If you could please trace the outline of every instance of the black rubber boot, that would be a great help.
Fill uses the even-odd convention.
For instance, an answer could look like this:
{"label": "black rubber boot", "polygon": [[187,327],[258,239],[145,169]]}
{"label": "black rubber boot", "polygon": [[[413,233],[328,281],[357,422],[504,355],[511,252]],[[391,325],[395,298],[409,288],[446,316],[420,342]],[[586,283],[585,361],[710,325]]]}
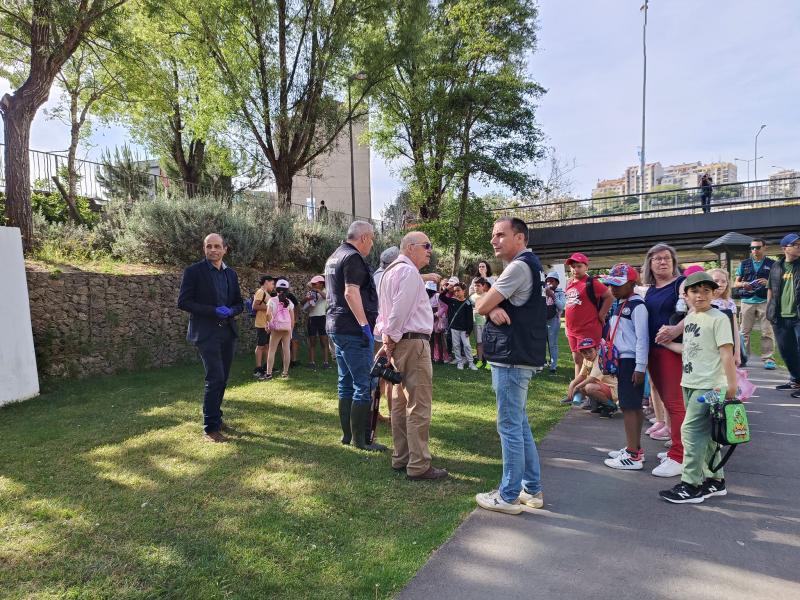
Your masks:
{"label": "black rubber boot", "polygon": [[342,445],[349,445],[351,441],[351,408],[352,400],[345,398],[339,398],[339,402],[338,407],[340,422],[343,434],[341,441]]}
{"label": "black rubber boot", "polygon": [[356,447],[362,450],[380,452],[387,450],[386,446],[379,444],[366,444],[366,436],[371,410],[370,404],[359,403],[353,402],[351,406],[350,420],[352,435],[352,440]]}

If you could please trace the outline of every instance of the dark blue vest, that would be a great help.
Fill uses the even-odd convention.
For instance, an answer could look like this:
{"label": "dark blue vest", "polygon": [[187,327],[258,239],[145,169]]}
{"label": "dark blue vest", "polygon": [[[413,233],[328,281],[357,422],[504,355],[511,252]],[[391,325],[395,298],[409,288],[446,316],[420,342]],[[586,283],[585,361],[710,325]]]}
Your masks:
{"label": "dark blue vest", "polygon": [[[775,261],[769,257],[765,257],[760,268],[755,272],[752,258],[748,258],[742,261],[741,266],[742,273],[741,277],[742,281],[749,282],[762,278],[769,280],[769,275],[771,268]],[[747,291],[743,289],[739,289],[739,296],[744,299],[756,297],[762,299],[767,299],[767,287],[766,285],[754,291]]]}
{"label": "dark blue vest", "polygon": [[487,361],[503,364],[542,367],[545,363],[545,351],[547,335],[546,324],[546,303],[542,293],[543,285],[541,274],[542,269],[539,260],[534,254],[527,252],[515,259],[528,265],[532,273],[533,283],[531,295],[524,305],[518,307],[511,304],[507,299],[500,303],[499,307],[504,309],[510,317],[511,325],[497,326],[488,318],[483,335],[483,353]]}

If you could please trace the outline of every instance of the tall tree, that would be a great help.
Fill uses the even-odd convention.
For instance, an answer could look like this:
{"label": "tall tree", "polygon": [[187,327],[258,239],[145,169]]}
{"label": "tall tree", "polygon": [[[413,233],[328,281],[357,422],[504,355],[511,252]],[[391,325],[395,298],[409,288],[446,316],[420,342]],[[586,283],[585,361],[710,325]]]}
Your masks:
{"label": "tall tree", "polygon": [[65,63],[80,45],[105,34],[113,27],[113,12],[128,0],[81,0],[73,2],[54,0],[20,0],[14,3],[4,2],[0,10],[0,35],[4,40],[0,54],[1,75],[9,79],[16,90],[0,99],[0,112],[4,125],[4,161],[6,189],[6,212],[10,225],[20,227],[24,247],[29,250],[33,243],[32,212],[30,200],[29,145],[31,124],[38,110],[47,100],[55,78]]}
{"label": "tall tree", "polygon": [[82,44],[65,63],[57,75],[56,80],[62,92],[62,102],[48,112],[49,116],[65,123],[70,129],[70,139],[65,173],[67,182],[66,189],[59,178],[61,173],[54,176],[54,180],[66,202],[73,221],[81,222],[82,218],[77,208],[78,183],[80,178],[77,166],[78,145],[92,132],[90,118],[110,95],[121,86],[108,51],[99,44]]}
{"label": "tall tree", "polygon": [[535,49],[535,29],[536,7],[530,0],[460,0],[451,4],[447,12],[450,35],[461,41],[453,65],[457,69],[455,77],[457,82],[453,89],[454,104],[460,108],[459,142],[454,162],[460,178],[460,195],[453,263],[459,262],[471,181],[473,177],[488,183],[497,183],[516,193],[528,192],[541,183],[528,170],[536,160],[542,159],[546,150],[541,143],[542,135],[535,122],[535,102],[545,91],[526,74],[524,55]]}
{"label": "tall tree", "polygon": [[[332,2],[317,0],[210,0],[203,2],[188,0],[168,0],[165,6],[181,16],[198,45],[197,61],[214,67],[215,75],[223,85],[239,131],[273,175],[281,205],[291,204],[292,178],[316,158],[331,151],[349,120],[366,114],[365,98],[385,68],[382,47],[372,33],[375,25],[382,22],[387,0],[339,0]],[[353,111],[349,110],[341,96],[348,83],[353,84]],[[359,67],[366,71],[365,79],[354,80],[351,76]]]}

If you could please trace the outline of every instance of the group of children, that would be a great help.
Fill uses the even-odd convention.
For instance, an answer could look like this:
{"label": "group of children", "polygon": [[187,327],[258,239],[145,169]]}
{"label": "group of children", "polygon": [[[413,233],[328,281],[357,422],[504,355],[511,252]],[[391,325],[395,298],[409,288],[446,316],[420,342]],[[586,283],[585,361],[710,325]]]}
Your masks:
{"label": "group of children", "polygon": [[298,366],[297,355],[299,344],[296,309],[298,305],[303,312],[307,314],[307,331],[309,347],[309,368],[316,369],[316,347],[319,343],[322,359],[322,369],[330,369],[330,349],[325,327],[327,305],[324,276],[316,275],[307,283],[307,289],[301,304],[290,290],[290,284],[287,278],[276,278],[269,275],[262,275],[259,281],[259,287],[254,294],[251,303],[251,312],[254,316],[254,327],[256,332],[255,367],[252,375],[259,380],[268,381],[273,378],[273,371],[278,346],[282,346],[282,378],[287,378],[291,367]]}
{"label": "group of children", "polygon": [[[680,429],[684,452],[681,482],[671,489],[660,492],[660,498],[673,503],[699,503],[710,497],[727,494],[722,468],[712,473],[708,465],[719,449],[711,439],[710,404],[704,399],[711,390],[717,390],[720,398],[733,399],[737,392],[736,366],[741,363],[741,348],[727,273],[719,268],[706,273],[699,267],[690,267],[681,286],[680,298],[676,307],[675,323],[683,322],[683,336],[665,346],[682,357],[683,370],[681,384],[687,414]],[[599,279],[610,289],[614,299],[605,330],[599,338],[585,337],[576,342],[582,360],[575,378],[570,382],[566,401],[609,418],[619,410],[624,415],[625,446],[609,453],[604,465],[617,470],[642,470],[646,454],[641,444],[649,347],[648,312],[644,299],[637,288],[639,273],[631,266],[621,262]],[[669,433],[663,433],[664,423],[655,422],[646,432],[654,439],[669,440]],[[658,458],[665,461],[667,453],[659,453]]]}
{"label": "group of children", "polygon": [[[434,317],[434,324],[431,338],[432,362],[440,364],[455,364],[458,369],[476,370],[490,367],[483,359],[483,332],[487,319],[476,311],[477,300],[490,289],[492,284],[488,277],[476,277],[469,287],[454,276],[441,282],[440,286],[431,281],[425,283]],[[477,355],[473,355],[470,337],[474,331]]]}

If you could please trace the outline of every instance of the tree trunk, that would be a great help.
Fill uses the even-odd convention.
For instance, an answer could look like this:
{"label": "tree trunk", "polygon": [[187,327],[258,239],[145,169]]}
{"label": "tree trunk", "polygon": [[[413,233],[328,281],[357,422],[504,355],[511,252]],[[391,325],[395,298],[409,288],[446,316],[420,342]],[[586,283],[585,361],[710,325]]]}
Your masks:
{"label": "tree trunk", "polygon": [[282,173],[275,173],[275,179],[277,191],[277,201],[278,207],[288,210],[291,208],[292,198],[292,176]]}
{"label": "tree trunk", "polygon": [[69,212],[73,221],[80,224],[84,222],[77,208],[77,184],[78,176],[76,166],[76,161],[77,149],[80,138],[80,131],[82,123],[78,120],[78,94],[75,93],[71,95],[71,126],[70,145],[68,150],[67,165],[67,186],[66,195],[62,193],[67,204]]}
{"label": "tree trunk", "polygon": [[470,172],[468,168],[463,175],[461,195],[459,202],[459,206],[454,251],[453,275],[455,276],[457,272],[460,259],[464,227],[465,213],[469,196],[469,182]]}
{"label": "tree trunk", "polygon": [[4,127],[4,166],[6,214],[9,226],[20,228],[24,252],[30,251],[34,245],[32,214],[30,198],[30,163],[28,150],[30,138],[30,129],[36,109],[28,110],[25,104],[18,107],[5,103],[2,112]]}

